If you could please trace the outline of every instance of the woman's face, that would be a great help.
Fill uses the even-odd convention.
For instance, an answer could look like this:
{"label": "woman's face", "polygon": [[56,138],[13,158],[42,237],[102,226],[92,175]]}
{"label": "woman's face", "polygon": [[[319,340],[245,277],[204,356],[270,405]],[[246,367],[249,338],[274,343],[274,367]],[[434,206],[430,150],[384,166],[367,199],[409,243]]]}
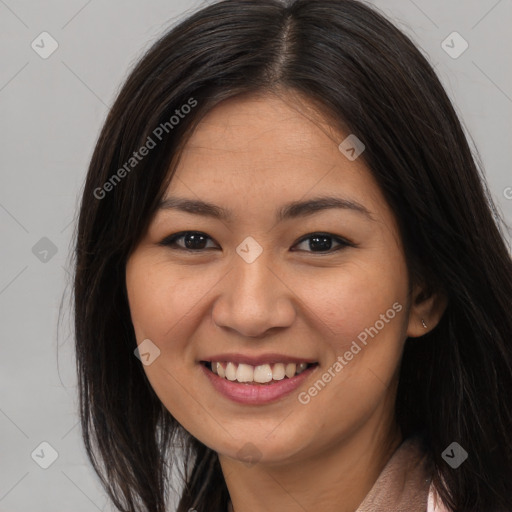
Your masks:
{"label": "woman's face", "polygon": [[[350,134],[337,132],[321,121],[315,123],[273,95],[241,97],[228,100],[209,113],[190,139],[164,199],[169,200],[157,213],[143,239],[127,262],[126,279],[131,316],[138,345],[147,339],[141,349],[145,372],[154,390],[170,413],[195,437],[222,456],[276,463],[303,459],[359,433],[371,437],[392,425],[396,377],[406,335],[417,335],[420,328],[409,306],[407,269],[398,229],[392,212],[362,159],[340,150],[337,146]],[[206,368],[202,362],[220,362],[227,376],[222,377]],[[293,362],[315,363],[295,378]],[[170,235],[195,231],[171,242]],[[188,211],[178,201],[190,201]],[[237,382],[256,379],[267,383]]]}

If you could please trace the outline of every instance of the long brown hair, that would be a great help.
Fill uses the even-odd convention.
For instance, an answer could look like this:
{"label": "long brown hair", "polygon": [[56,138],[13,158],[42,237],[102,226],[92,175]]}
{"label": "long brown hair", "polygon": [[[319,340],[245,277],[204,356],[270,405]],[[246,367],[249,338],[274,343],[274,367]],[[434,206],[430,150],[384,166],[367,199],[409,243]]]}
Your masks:
{"label": "long brown hair", "polygon": [[[423,338],[406,341],[400,372],[396,416],[404,436],[420,433],[434,466],[433,480],[445,503],[457,512],[497,512],[512,508],[512,264],[499,219],[453,107],[429,63],[409,39],[377,11],[355,0],[226,0],[204,7],[167,32],[143,57],[126,80],[103,126],[89,166],[80,211],[75,253],[74,314],[82,433],[88,455],[116,507],[124,511],[164,512],[171,496],[170,475],[184,453],[183,486],[174,491],[179,498],[178,511],[216,512],[226,509],[228,493],[216,453],[188,434],[166,410],[150,386],[139,360],[133,354],[136,344],[125,288],[125,266],[129,255],[143,235],[172,176],[181,149],[202,117],[223,99],[250,92],[295,91],[314,101],[328,118],[361,139],[366,147],[362,157],[378,182],[399,223],[411,275],[448,296],[448,307],[438,327]],[[455,471],[442,459],[442,451],[455,440],[470,454]],[[155,143],[145,157],[132,162],[133,152],[147,144],[150,137]],[[170,121],[177,108],[197,102],[178,120]]]}

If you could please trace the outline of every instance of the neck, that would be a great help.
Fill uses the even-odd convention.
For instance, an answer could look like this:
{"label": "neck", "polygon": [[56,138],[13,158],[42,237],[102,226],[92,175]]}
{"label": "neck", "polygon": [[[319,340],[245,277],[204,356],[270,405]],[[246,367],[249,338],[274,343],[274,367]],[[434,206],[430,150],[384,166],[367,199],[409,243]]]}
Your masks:
{"label": "neck", "polygon": [[375,423],[367,424],[351,436],[326,446],[321,451],[315,450],[314,456],[307,456],[300,460],[296,458],[286,463],[259,463],[249,467],[239,461],[219,455],[219,459],[232,503],[232,512],[267,512],[271,511],[290,512],[303,512],[307,510],[322,510],[322,512],[354,512],[368,493],[391,456],[402,441],[402,437],[394,421],[388,424],[388,428],[383,431],[382,417],[377,417]]}

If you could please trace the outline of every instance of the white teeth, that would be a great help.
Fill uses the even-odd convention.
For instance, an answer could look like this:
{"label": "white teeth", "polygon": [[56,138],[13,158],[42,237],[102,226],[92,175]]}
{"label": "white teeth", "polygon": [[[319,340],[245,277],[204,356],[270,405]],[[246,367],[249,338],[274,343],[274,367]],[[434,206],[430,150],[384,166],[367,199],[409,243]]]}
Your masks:
{"label": "white teeth", "polygon": [[285,368],[285,373],[288,378],[290,378],[294,376],[296,372],[296,364],[294,363],[288,363]]}
{"label": "white teeth", "polygon": [[272,375],[273,379],[276,380],[282,380],[285,376],[285,369],[284,364],[280,363],[276,363],[273,368]]}
{"label": "white teeth", "polygon": [[228,380],[232,381],[236,380],[236,367],[233,363],[229,362],[228,363],[226,369],[225,375]]}
{"label": "white teeth", "polygon": [[231,381],[237,381],[241,383],[247,383],[254,382],[264,384],[273,381],[280,381],[286,377],[291,378],[301,373],[307,369],[308,363],[281,363],[265,364],[254,366],[242,363],[238,364],[230,362],[226,363],[212,361],[211,366],[212,372],[222,378],[225,378]]}
{"label": "white teeth", "polygon": [[273,377],[272,369],[269,364],[264,364],[255,367],[254,372],[254,381],[260,383],[266,383],[271,381]]}
{"label": "white teeth", "polygon": [[[253,381],[253,374],[255,373],[252,366],[245,364],[240,363],[236,371],[236,380],[239,382],[249,382]],[[255,378],[254,378],[255,381],[257,379]]]}
{"label": "white teeth", "polygon": [[299,374],[303,372],[307,367],[307,363],[301,363],[297,365],[296,374]]}

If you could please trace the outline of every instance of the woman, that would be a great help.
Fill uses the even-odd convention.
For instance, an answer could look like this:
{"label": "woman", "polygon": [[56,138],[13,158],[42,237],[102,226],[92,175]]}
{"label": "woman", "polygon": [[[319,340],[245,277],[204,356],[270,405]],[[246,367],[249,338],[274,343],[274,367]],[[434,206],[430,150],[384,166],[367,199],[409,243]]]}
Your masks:
{"label": "woman", "polygon": [[149,50],[129,76],[109,114],[91,160],[81,206],[76,245],[75,320],[82,429],[88,455],[117,509],[164,512],[171,496],[170,478],[184,458],[178,510],[254,512],[259,510],[402,511],[512,511],[511,333],[512,263],[490,199],[456,115],[435,73],[411,41],[377,12],[354,0],[298,0],[285,4],[275,0],[228,0],[205,7],[172,29]]}

